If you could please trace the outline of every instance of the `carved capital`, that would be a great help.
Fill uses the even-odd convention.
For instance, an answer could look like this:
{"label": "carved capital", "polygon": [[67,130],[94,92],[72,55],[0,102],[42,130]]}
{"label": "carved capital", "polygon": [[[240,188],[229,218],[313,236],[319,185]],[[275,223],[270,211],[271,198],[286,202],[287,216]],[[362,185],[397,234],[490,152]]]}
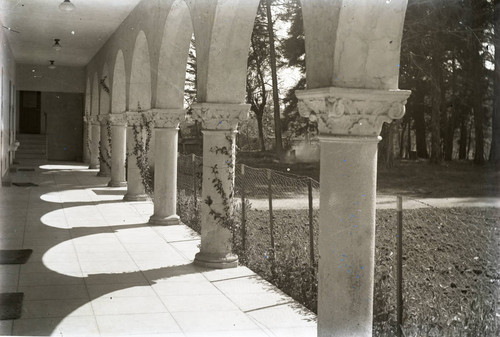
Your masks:
{"label": "carved capital", "polygon": [[202,122],[202,126],[206,129],[211,130],[233,130],[237,128],[238,122],[248,119],[250,108],[250,104],[235,104],[213,103],[198,103],[192,105],[193,118]]}
{"label": "carved capital", "polygon": [[89,120],[90,124],[95,125],[100,125],[100,123],[98,119],[98,116],[97,115],[93,115],[89,117]]}
{"label": "carved capital", "polygon": [[124,113],[113,113],[109,115],[109,119],[112,126],[126,126],[127,124],[127,115]]}
{"label": "carved capital", "polygon": [[186,117],[186,113],[184,109],[152,109],[153,117],[156,128],[178,128],[180,123],[184,121]]}
{"label": "carved capital", "polygon": [[143,116],[141,112],[132,111],[128,111],[126,112],[127,122],[128,126],[137,125],[141,124],[143,121]]}
{"label": "carved capital", "polygon": [[101,126],[105,126],[106,125],[108,120],[109,120],[109,115],[105,114],[107,115],[99,115],[98,118],[99,123],[100,121]]}
{"label": "carved capital", "polygon": [[383,123],[402,118],[405,112],[405,103],[412,91],[404,90],[382,90],[331,87],[296,91],[296,95],[299,100],[298,106],[300,114],[313,120],[317,118],[320,134],[345,135],[376,136],[380,134]]}

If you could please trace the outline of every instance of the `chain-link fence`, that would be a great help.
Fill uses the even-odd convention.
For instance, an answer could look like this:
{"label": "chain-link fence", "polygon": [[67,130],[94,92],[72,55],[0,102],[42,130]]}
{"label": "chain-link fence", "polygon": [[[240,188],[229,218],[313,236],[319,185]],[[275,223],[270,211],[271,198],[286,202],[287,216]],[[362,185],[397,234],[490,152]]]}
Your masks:
{"label": "chain-link fence", "polygon": [[[498,224],[499,214],[497,209],[461,206],[453,208],[432,206],[421,200],[405,198],[403,203],[402,222],[402,292],[403,304],[402,331],[404,336],[497,336],[499,331],[497,303],[498,299],[500,242]],[[236,164],[234,249],[244,264],[311,309],[316,312],[317,290],[319,183],[310,178]],[[374,336],[396,336],[397,316],[397,268],[398,216],[395,199],[378,204],[376,223],[376,253],[374,303]],[[200,232],[200,218],[202,157],[180,154],[178,164],[178,211],[183,222]]]}

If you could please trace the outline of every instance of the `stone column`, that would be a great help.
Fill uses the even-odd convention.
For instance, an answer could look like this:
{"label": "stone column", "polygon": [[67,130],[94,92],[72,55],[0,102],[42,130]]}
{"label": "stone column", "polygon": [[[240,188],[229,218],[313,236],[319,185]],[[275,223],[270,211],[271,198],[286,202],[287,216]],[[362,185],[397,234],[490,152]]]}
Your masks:
{"label": "stone column", "polygon": [[126,201],[144,201],[148,200],[148,196],[145,191],[141,176],[140,171],[137,165],[137,158],[133,153],[135,145],[135,141],[133,131],[133,125],[139,125],[142,121],[142,114],[138,112],[126,112],[128,125],[127,130],[126,142],[127,152],[127,192],[123,199]]}
{"label": "stone column", "polygon": [[159,225],[176,225],[180,224],[180,219],[176,212],[177,190],[177,167],[178,135],[179,125],[185,118],[185,113],[184,109],[154,109],[155,135],[154,153],[155,161],[154,184],[154,212],[149,221],[150,224]]}
{"label": "stone column", "polygon": [[112,187],[123,187],[127,186],[125,174],[126,148],[127,117],[125,113],[120,114],[110,114],[109,117],[111,128],[112,139],[111,143],[112,147],[111,154],[111,179],[107,186]]}
{"label": "stone column", "polygon": [[91,127],[88,115],[83,116],[83,159],[82,157],[83,163],[90,163],[90,137]]}
{"label": "stone column", "polygon": [[409,91],[360,89],[330,87],[295,92],[299,100],[299,110],[302,115],[318,121],[321,148],[320,169],[319,260],[318,318],[318,336],[372,336],[372,328],[375,233],[377,155],[377,146],[382,124],[404,116],[404,105],[410,93]]}
{"label": "stone column", "polygon": [[91,126],[90,135],[90,162],[89,169],[99,169],[99,151],[100,129],[100,124],[98,120],[97,121],[97,116],[91,116],[90,121]]}
{"label": "stone column", "polygon": [[111,168],[111,159],[109,155],[111,151],[109,146],[108,119],[108,115],[99,115],[98,119],[100,123],[100,139],[99,148],[100,154],[99,158],[100,164],[100,170],[97,175],[101,177],[109,177]]}
{"label": "stone column", "polygon": [[232,236],[231,225],[233,208],[235,149],[235,135],[238,122],[247,118],[250,106],[246,104],[234,104],[200,103],[192,106],[194,118],[202,121],[203,131],[203,171],[201,217],[201,243],[200,252],[196,254],[195,263],[202,266],[213,268],[229,268],[238,266],[238,256],[232,252]]}

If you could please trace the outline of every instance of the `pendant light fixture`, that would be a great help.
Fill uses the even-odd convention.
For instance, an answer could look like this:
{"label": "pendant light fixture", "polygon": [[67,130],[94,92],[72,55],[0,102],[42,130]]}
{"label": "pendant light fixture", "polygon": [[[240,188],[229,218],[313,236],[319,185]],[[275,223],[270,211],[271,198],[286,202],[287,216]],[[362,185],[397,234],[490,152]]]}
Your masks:
{"label": "pendant light fixture", "polygon": [[48,67],[50,70],[51,68],[51,70],[56,68],[55,63],[54,65],[54,60],[49,60],[50,64]]}
{"label": "pendant light fixture", "polygon": [[59,9],[64,12],[69,12],[74,10],[76,8],[70,0],[65,0],[59,5]]}
{"label": "pendant light fixture", "polygon": [[60,39],[54,39],[55,43],[54,42],[53,49],[56,49],[54,50],[59,51],[63,48],[62,47],[59,43]]}

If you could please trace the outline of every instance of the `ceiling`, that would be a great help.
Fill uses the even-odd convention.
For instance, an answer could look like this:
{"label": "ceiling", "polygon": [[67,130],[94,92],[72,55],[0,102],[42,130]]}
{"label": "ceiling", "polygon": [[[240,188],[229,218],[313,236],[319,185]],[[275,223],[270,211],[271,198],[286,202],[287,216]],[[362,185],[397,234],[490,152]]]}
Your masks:
{"label": "ceiling", "polygon": [[[1,28],[7,37],[17,63],[49,65],[49,60],[55,60],[55,65],[68,66],[85,66],[139,2],[141,0],[70,0],[77,7],[71,12],[61,12],[58,7],[62,0],[0,0],[0,19],[3,25],[11,29]],[[55,38],[60,38],[61,50],[57,51],[52,48]]]}

